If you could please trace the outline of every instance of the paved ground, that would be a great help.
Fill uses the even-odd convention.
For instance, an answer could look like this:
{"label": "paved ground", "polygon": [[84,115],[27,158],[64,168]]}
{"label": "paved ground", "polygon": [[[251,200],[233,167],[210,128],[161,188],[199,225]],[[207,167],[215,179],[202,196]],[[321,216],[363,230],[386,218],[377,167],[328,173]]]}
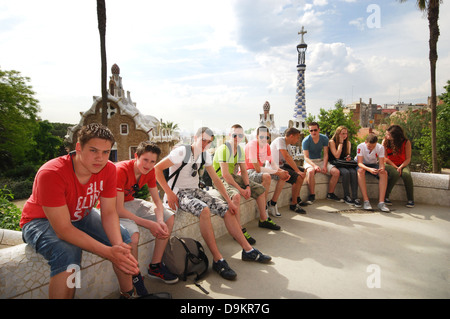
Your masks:
{"label": "paved ground", "polygon": [[230,299],[239,298],[268,299],[325,298],[438,298],[446,299],[450,297],[450,208],[416,204],[415,208],[411,209],[404,207],[404,203],[394,203],[394,211],[390,214],[378,212],[368,213],[335,213],[335,211],[349,209],[348,205],[320,199],[314,205],[306,207],[308,214],[299,215],[289,211],[287,207],[281,209],[282,217],[275,220],[282,227],[282,231],[274,232],[258,228],[255,221],[246,225],[249,232],[257,241],[255,247],[273,257],[273,263],[266,265],[240,261],[240,246],[228,235],[218,238],[218,245],[230,265],[238,274],[237,280],[231,282],[223,279],[211,269],[201,284],[209,292],[209,296],[205,294],[190,281],[167,285],[153,279],[145,279],[147,289],[151,292],[166,291],[171,293],[174,299]]}

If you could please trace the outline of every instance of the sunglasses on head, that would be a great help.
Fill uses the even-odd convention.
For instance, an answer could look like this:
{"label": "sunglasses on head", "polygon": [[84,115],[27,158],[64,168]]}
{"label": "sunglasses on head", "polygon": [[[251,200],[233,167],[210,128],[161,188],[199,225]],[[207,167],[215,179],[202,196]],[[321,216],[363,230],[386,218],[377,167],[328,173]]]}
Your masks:
{"label": "sunglasses on head", "polygon": [[242,134],[232,134],[232,138],[237,138],[235,137],[243,138],[244,135]]}
{"label": "sunglasses on head", "polygon": [[269,140],[271,138],[268,136],[259,136],[259,139],[265,139]]}

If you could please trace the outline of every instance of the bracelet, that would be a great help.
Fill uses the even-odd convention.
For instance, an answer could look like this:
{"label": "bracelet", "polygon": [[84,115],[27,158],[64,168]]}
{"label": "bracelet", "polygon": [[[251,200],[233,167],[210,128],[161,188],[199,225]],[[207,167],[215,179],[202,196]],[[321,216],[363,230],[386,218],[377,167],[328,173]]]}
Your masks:
{"label": "bracelet", "polygon": [[250,186],[249,184],[245,185],[244,184],[244,188],[246,188]]}

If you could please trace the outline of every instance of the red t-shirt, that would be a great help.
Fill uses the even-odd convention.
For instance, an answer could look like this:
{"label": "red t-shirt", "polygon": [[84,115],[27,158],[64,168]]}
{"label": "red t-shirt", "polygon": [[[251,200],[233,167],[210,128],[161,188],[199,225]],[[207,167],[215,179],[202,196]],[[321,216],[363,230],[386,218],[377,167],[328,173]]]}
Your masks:
{"label": "red t-shirt", "polygon": [[405,140],[402,145],[400,150],[398,153],[394,153],[393,149],[392,149],[386,147],[387,158],[389,158],[395,165],[400,166],[406,159],[406,145],[407,141]]}
{"label": "red t-shirt", "polygon": [[264,167],[266,161],[272,162],[271,149],[269,145],[270,144],[266,144],[266,147],[264,147],[260,148],[257,140],[253,140],[246,144],[245,149],[245,160],[247,169],[254,169],[253,163],[256,159],[261,167]]}
{"label": "red t-shirt", "polygon": [[104,168],[97,174],[93,174],[86,184],[81,184],[75,174],[72,162],[71,155],[66,155],[51,160],[44,164],[37,172],[33,185],[32,194],[25,204],[22,213],[20,224],[21,227],[30,221],[37,218],[47,218],[42,207],[58,207],[66,205],[69,210],[71,221],[78,221],[85,217],[94,206],[100,197],[111,198],[116,197],[116,171],[115,166],[112,162],[108,162]]}
{"label": "red t-shirt", "polygon": [[135,189],[132,187],[137,184],[138,184],[140,190],[146,183],[150,189],[156,187],[156,182],[155,171],[153,168],[149,173],[140,176],[138,183],[136,180],[134,169],[135,159],[131,159],[133,160],[123,161],[116,164],[117,174],[117,191],[124,192],[124,200],[125,202],[133,200],[134,198]]}

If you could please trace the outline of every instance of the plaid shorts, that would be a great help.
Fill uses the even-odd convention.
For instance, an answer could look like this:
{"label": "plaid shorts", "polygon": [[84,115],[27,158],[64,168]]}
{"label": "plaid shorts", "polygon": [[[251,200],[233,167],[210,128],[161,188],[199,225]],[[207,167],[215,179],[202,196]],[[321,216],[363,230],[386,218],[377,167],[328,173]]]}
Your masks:
{"label": "plaid shorts", "polygon": [[198,188],[193,189],[180,189],[177,194],[179,202],[179,208],[196,216],[199,217],[204,208],[209,207],[210,211],[214,214],[218,215],[223,218],[228,210],[228,204],[224,200],[212,196],[207,192]]}

